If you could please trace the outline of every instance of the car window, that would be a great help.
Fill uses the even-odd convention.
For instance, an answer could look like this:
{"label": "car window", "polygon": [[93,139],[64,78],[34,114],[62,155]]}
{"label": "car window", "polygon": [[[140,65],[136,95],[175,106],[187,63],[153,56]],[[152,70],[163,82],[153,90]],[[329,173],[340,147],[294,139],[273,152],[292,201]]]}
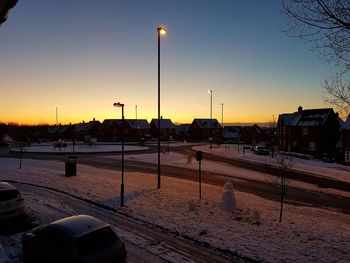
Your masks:
{"label": "car window", "polygon": [[0,201],[6,201],[18,198],[19,196],[20,198],[20,194],[18,190],[12,189],[14,190],[9,190],[1,191],[0,194]]}
{"label": "car window", "polygon": [[41,230],[38,236],[41,242],[43,243],[51,249],[57,252],[58,253],[68,253],[70,250],[71,240],[69,236],[64,232],[62,230],[50,227],[48,227]]}
{"label": "car window", "polygon": [[81,254],[89,254],[110,246],[116,243],[119,239],[117,236],[110,227],[105,227],[89,233],[80,237],[76,239],[76,243],[75,241],[77,251]]}

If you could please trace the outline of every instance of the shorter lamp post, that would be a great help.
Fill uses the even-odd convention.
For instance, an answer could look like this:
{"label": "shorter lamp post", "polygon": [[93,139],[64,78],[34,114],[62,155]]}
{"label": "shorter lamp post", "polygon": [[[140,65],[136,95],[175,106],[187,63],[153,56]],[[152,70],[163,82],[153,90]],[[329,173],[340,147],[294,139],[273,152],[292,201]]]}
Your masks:
{"label": "shorter lamp post", "polygon": [[123,104],[119,102],[112,104],[116,107],[121,107],[122,109],[122,158],[121,175],[121,191],[120,189],[121,195],[121,199],[120,203],[122,208],[124,205],[124,142],[125,138],[124,123],[124,104]]}
{"label": "shorter lamp post", "polygon": [[210,150],[212,147],[212,142],[213,130],[212,115],[212,95],[213,91],[211,90],[208,91],[208,92],[210,95],[210,138],[209,136]]}

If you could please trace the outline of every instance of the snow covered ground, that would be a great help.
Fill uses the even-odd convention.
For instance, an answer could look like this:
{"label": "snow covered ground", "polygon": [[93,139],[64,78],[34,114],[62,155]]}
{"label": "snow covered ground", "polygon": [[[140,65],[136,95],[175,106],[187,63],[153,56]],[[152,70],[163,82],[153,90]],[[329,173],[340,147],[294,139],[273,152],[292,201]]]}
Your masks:
{"label": "snow covered ground", "polygon": [[[224,212],[217,207],[224,188],[203,184],[202,189],[202,199],[199,200],[197,183],[167,177],[163,176],[161,189],[156,190],[156,176],[142,173],[125,173],[125,180],[126,206],[119,210],[132,216],[191,237],[199,241],[206,242],[216,247],[224,249],[265,262],[350,262],[350,230],[349,226],[350,216],[339,212],[300,206],[285,205],[283,223],[278,223],[279,203],[264,199],[251,194],[235,191],[238,209],[235,214]],[[64,177],[64,163],[60,162],[29,160],[23,160],[22,169],[18,169],[18,159],[0,158],[0,180],[13,180],[51,187],[116,208],[119,206],[120,172],[100,169],[82,165],[78,165],[77,176],[71,177]],[[50,207],[54,210],[55,202],[50,202]],[[2,243],[6,237],[0,237]]]}
{"label": "snow covered ground", "polygon": [[[121,152],[121,148],[122,148],[120,144],[116,145],[117,144],[99,144],[90,146],[86,144],[79,144],[74,147],[70,144],[68,144],[67,147],[55,148],[51,145],[35,145],[27,147],[22,148],[22,152],[33,153],[73,153],[104,153],[117,152]],[[125,145],[124,150],[125,152],[147,150],[150,148],[143,146]],[[15,152],[20,152],[21,149],[17,147],[18,148],[11,148],[10,151]]]}
{"label": "snow covered ground", "polygon": [[[350,182],[350,166],[347,166],[335,163],[327,163],[320,160],[309,160],[297,158],[294,158],[294,163],[292,169],[316,174],[342,181]],[[210,149],[208,145],[196,146],[192,148],[197,151],[201,151],[228,158],[238,159],[250,161],[267,164],[273,164],[270,156],[257,155],[253,153],[250,149],[246,149],[243,156],[243,149],[241,144],[238,151],[238,144],[234,144],[230,145],[228,144],[226,145],[214,146]]]}
{"label": "snow covered ground", "polygon": [[[202,171],[222,174],[227,176],[245,180],[246,179],[258,181],[269,182],[273,179],[267,173],[264,173],[245,169],[230,165],[224,162],[216,162],[203,159],[202,164]],[[172,152],[161,154],[161,164],[190,169],[198,170],[198,163],[193,155],[188,155]],[[316,191],[324,193],[330,193],[350,197],[350,192],[346,191],[337,190],[329,188],[321,188],[309,183],[297,181],[291,181],[291,186],[298,188]],[[137,161],[156,164],[158,161],[158,157],[157,153],[144,153],[146,154],[130,155],[125,156],[125,160]],[[347,183],[350,179],[350,173],[346,173],[342,176],[338,176],[338,171],[330,169],[329,174],[333,174],[334,177],[338,179],[342,179]],[[120,156],[104,156],[104,158],[113,159],[120,159]],[[262,156],[266,159],[261,159],[261,162],[264,161],[271,163],[270,157]],[[258,157],[263,157],[257,155],[251,154],[251,158]],[[203,146],[198,149],[206,149],[206,146]],[[295,159],[296,164],[300,159]],[[307,164],[303,165],[307,167]]]}

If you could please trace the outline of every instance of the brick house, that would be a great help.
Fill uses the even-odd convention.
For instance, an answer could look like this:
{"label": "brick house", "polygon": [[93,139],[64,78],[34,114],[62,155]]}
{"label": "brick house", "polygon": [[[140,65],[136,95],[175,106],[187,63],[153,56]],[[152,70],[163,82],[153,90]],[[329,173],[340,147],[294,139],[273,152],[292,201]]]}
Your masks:
{"label": "brick house", "polygon": [[[163,140],[171,140],[173,137],[174,139],[176,127],[175,126],[170,119],[160,119],[160,138]],[[157,138],[158,138],[158,119],[152,119],[151,123],[150,124],[151,133],[152,137]]]}
{"label": "brick house", "polygon": [[70,124],[68,125],[59,125],[49,126],[47,129],[47,133],[48,139],[53,140],[58,140],[60,139],[65,140],[72,139],[74,136],[74,126]]}
{"label": "brick house", "polygon": [[102,123],[98,129],[98,140],[101,141],[117,141],[122,139],[122,129],[121,131],[122,124],[122,120],[120,119],[105,119]]}
{"label": "brick house", "polygon": [[93,120],[87,123],[83,122],[78,124],[74,124],[74,132],[75,140],[79,140],[88,142],[91,138],[97,138],[99,128],[101,124],[100,122],[93,119]]}
{"label": "brick house", "polygon": [[221,142],[223,137],[223,129],[221,125],[218,121],[217,119],[205,119],[195,118],[191,124],[189,128],[189,135],[191,140],[207,140],[212,137],[214,142]]}
{"label": "brick house", "polygon": [[343,140],[344,158],[344,163],[348,165],[350,165],[350,115],[349,115],[343,127],[342,132]]}
{"label": "brick house", "polygon": [[130,141],[139,141],[143,139],[145,140],[146,139],[150,137],[150,126],[147,121],[146,119],[126,119],[125,122],[125,131],[126,139]]}
{"label": "brick house", "polygon": [[277,126],[279,139],[279,146],[280,150],[298,152],[312,155],[317,157],[321,157],[325,154],[334,154],[336,151],[336,145],[340,136],[340,127],[338,114],[334,112],[332,108],[314,109],[309,109],[305,110],[300,106],[297,112],[284,114],[280,114],[279,117]]}
{"label": "brick house", "polygon": [[261,127],[256,124],[255,124],[251,126],[245,126],[241,127],[240,136],[240,141],[244,142],[246,144],[256,145],[266,141],[266,134],[265,132]]}

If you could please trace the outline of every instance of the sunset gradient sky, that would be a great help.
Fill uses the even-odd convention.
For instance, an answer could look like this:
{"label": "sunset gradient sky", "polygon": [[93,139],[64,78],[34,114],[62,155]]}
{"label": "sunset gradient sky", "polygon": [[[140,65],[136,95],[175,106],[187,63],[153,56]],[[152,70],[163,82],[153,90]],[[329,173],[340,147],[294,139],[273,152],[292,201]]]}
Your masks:
{"label": "sunset gradient sky", "polygon": [[107,118],[121,118],[120,109],[113,107],[113,103],[119,101],[125,104],[125,118],[135,118],[135,105],[138,105],[138,117],[150,120],[157,117],[157,25],[164,24],[168,30],[167,36],[161,40],[161,116],[182,123],[190,122],[195,118],[210,118],[210,97],[207,90],[213,90],[213,117],[221,121],[221,103],[224,103],[224,122],[269,122],[280,113],[296,111],[299,104],[306,108],[331,107],[323,103],[321,83],[334,72],[333,68],[321,61],[316,53],[311,52],[305,44],[296,39],[290,38],[282,31],[287,28],[288,19],[280,13],[281,1],[239,0],[165,0],[161,1],[149,0],[73,0],[20,0],[9,16],[8,21],[0,27],[0,122],[14,122],[30,124],[56,123],[56,106],[60,123],[74,123],[96,119],[102,121]]}

